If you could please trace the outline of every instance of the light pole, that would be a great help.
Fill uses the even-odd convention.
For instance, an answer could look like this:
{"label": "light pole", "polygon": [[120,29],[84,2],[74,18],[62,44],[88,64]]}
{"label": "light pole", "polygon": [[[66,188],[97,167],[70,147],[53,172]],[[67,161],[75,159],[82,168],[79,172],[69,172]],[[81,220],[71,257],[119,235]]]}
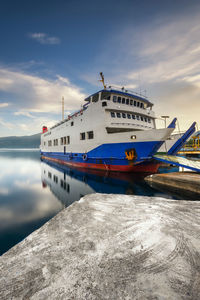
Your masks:
{"label": "light pole", "polygon": [[165,115],[160,117],[163,119],[164,119],[165,123],[165,129],[166,127],[166,119],[170,117]]}

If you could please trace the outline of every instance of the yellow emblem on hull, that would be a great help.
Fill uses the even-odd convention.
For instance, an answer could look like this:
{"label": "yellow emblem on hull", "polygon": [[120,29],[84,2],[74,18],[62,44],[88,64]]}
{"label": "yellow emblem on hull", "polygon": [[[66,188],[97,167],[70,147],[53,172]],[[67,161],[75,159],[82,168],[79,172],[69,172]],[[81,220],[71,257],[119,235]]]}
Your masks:
{"label": "yellow emblem on hull", "polygon": [[133,149],[127,149],[125,152],[125,153],[127,160],[131,161],[137,158],[136,152],[135,149],[131,148]]}

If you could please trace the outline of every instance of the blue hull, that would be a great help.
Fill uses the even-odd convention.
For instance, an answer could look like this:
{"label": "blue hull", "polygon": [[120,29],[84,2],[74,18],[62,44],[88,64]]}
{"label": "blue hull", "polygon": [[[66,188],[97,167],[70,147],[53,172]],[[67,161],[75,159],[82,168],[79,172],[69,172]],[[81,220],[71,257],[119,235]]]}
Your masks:
{"label": "blue hull", "polygon": [[123,143],[107,144],[103,144],[92,150],[87,153],[73,153],[65,152],[67,153],[59,152],[41,152],[42,156],[48,159],[55,161],[74,166],[81,166],[87,168],[101,169],[117,171],[132,171],[135,169],[133,167],[138,165],[145,164],[144,165],[152,159],[152,155],[154,155],[163,142],[157,141],[152,142]]}

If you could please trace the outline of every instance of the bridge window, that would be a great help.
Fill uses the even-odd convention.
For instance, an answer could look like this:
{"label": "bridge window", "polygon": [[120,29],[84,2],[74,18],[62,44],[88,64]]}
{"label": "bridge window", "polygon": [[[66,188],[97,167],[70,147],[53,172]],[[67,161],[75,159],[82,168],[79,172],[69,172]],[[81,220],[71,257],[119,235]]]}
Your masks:
{"label": "bridge window", "polygon": [[117,112],[117,118],[121,118],[121,113]]}
{"label": "bridge window", "polygon": [[137,102],[137,107],[141,106],[140,105],[140,102]]}
{"label": "bridge window", "polygon": [[118,97],[117,99],[118,103],[121,103],[121,97]]}
{"label": "bridge window", "polygon": [[148,119],[148,123],[151,123],[151,119],[149,117]]}
{"label": "bridge window", "polygon": [[113,96],[113,102],[117,102],[117,96]]}
{"label": "bridge window", "polygon": [[135,119],[136,118],[135,115],[132,115],[132,119]]}
{"label": "bridge window", "polygon": [[146,117],[144,118],[145,122],[147,122],[147,118]]}
{"label": "bridge window", "polygon": [[126,118],[126,114],[124,113],[122,113],[122,117],[125,118]]}
{"label": "bridge window", "polygon": [[107,102],[103,101],[105,102],[102,102],[102,107],[103,107],[107,106]]}
{"label": "bridge window", "polygon": [[136,106],[136,101],[134,99],[134,106]]}
{"label": "bridge window", "polygon": [[129,99],[127,97],[126,102],[126,104],[129,105]]}
{"label": "bridge window", "polygon": [[131,115],[129,114],[127,114],[127,118],[130,119],[131,119]]}
{"label": "bridge window", "polygon": [[106,91],[102,91],[101,96],[101,100],[110,100],[110,92]]}
{"label": "bridge window", "polygon": [[144,121],[144,119],[141,115],[141,121]]}
{"label": "bridge window", "polygon": [[96,94],[92,96],[92,102],[98,102],[99,98],[99,94],[97,92]]}
{"label": "bridge window", "polygon": [[140,116],[138,115],[136,116],[137,120],[140,120]]}
{"label": "bridge window", "polygon": [[134,100],[130,99],[130,105],[133,105],[133,101]]}
{"label": "bridge window", "polygon": [[115,113],[113,112],[109,113],[111,114],[111,117],[115,118]]}
{"label": "bridge window", "polygon": [[122,104],[125,104],[125,98],[122,98]]}
{"label": "bridge window", "polygon": [[144,108],[144,105],[141,101],[140,106],[142,108]]}

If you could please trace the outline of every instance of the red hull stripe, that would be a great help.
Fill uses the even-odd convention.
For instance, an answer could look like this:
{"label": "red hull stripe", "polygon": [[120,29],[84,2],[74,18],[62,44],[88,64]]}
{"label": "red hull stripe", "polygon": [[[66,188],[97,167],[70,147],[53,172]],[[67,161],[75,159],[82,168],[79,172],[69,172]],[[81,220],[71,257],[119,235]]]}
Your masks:
{"label": "red hull stripe", "polygon": [[85,163],[66,161],[54,158],[46,157],[47,156],[42,156],[42,158],[48,160],[65,165],[70,166],[88,169],[93,169],[106,171],[110,171],[131,172],[136,172],[153,173],[157,172],[158,168],[160,164],[158,163],[147,163],[135,165],[113,165],[99,164],[89,163]]}

